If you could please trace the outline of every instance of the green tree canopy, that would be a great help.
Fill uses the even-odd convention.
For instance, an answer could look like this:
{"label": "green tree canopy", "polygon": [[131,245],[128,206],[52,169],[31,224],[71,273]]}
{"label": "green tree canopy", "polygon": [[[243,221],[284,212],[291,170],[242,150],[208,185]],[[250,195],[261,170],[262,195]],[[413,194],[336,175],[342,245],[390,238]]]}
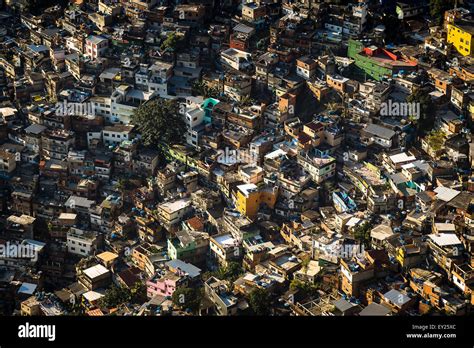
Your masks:
{"label": "green tree canopy", "polygon": [[142,303],[146,298],[146,288],[144,284],[140,282],[136,282],[130,289],[125,287],[113,285],[111,288],[107,289],[104,296],[99,301],[99,307],[113,308],[125,303]]}
{"label": "green tree canopy", "polygon": [[219,96],[219,91],[217,88],[213,87],[208,87],[204,82],[200,81],[195,81],[192,87],[192,92],[194,96],[203,96],[206,98],[218,98]]}
{"label": "green tree canopy", "polygon": [[438,130],[438,131],[433,130],[425,137],[425,141],[429,144],[433,151],[438,151],[442,149],[444,145],[445,141],[445,136],[443,132]]}
{"label": "green tree canopy", "polygon": [[228,281],[233,282],[239,278],[244,272],[244,270],[239,262],[232,261],[225,267],[219,267],[219,269],[215,271],[208,271],[204,273],[202,278],[205,281],[211,277],[215,277],[219,279]]}
{"label": "green tree canopy", "polygon": [[180,114],[179,106],[177,102],[173,100],[153,99],[137,108],[132,116],[131,121],[137,128],[141,134],[144,144],[148,146],[157,146],[161,144],[179,143],[183,137],[186,131],[186,127],[183,116]]}
{"label": "green tree canopy", "polygon": [[320,287],[320,283],[317,283],[313,284],[308,282],[304,282],[296,279],[293,279],[290,283],[290,290],[294,291],[296,290],[300,291],[303,295],[304,296],[314,296],[318,295],[318,290]]}
{"label": "green tree canopy", "polygon": [[199,289],[189,288],[179,288],[174,291],[172,297],[172,301],[174,305],[180,308],[185,309],[189,309],[193,312],[198,312],[202,299],[202,294]]}
{"label": "green tree canopy", "polygon": [[271,295],[266,289],[256,288],[250,293],[249,298],[249,303],[251,308],[256,315],[269,315],[271,311]]}
{"label": "green tree canopy", "polygon": [[182,47],[183,43],[183,37],[179,35],[175,32],[173,32],[163,41],[160,47],[161,50],[169,49],[172,50],[176,50],[181,47]]}
{"label": "green tree canopy", "polygon": [[139,281],[138,281],[130,288],[130,292],[131,302],[136,303],[141,303],[145,301],[146,299],[146,294],[147,290],[145,284]]}
{"label": "green tree canopy", "polygon": [[441,24],[443,20],[445,11],[452,9],[454,4],[454,0],[430,0],[429,4],[430,10],[430,14],[433,18],[436,24]]}
{"label": "green tree canopy", "polygon": [[422,89],[416,89],[411,95],[406,98],[409,103],[420,103],[420,113],[419,117],[413,117],[416,115],[411,115],[410,119],[412,120],[420,134],[425,134],[429,132],[432,128],[434,124],[435,120],[435,107],[430,95],[426,90]]}
{"label": "green tree canopy", "polygon": [[114,286],[106,290],[105,295],[99,301],[99,306],[109,308],[115,307],[121,304],[131,302],[131,294],[128,289],[123,287]]}
{"label": "green tree canopy", "polygon": [[398,43],[403,41],[403,30],[400,29],[403,27],[403,22],[397,17],[396,13],[385,14],[382,18],[382,23],[385,27],[385,43]]}
{"label": "green tree canopy", "polygon": [[131,183],[129,180],[122,178],[120,178],[115,186],[115,189],[119,191],[121,194],[122,199],[123,199],[125,191],[130,190],[132,187]]}
{"label": "green tree canopy", "polygon": [[236,280],[243,272],[243,270],[240,263],[232,261],[225,267],[220,268],[218,272],[217,273],[217,278],[222,279],[228,280],[232,282]]}
{"label": "green tree canopy", "polygon": [[368,247],[370,244],[370,234],[372,227],[372,226],[369,222],[365,222],[354,229],[354,236],[360,243],[364,244],[365,247]]}

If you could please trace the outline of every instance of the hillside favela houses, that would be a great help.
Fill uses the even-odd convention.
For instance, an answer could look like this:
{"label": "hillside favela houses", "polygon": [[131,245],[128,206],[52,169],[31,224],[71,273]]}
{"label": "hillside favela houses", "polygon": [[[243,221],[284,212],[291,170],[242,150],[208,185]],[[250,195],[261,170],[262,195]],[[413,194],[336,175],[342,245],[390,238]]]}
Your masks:
{"label": "hillside favela houses", "polygon": [[282,0],[224,1],[110,0],[50,1],[45,8],[28,1],[0,1],[0,314],[19,316],[79,315],[84,316],[249,316],[468,316],[474,307],[474,147],[472,134],[474,122],[474,3],[470,1],[432,1]]}

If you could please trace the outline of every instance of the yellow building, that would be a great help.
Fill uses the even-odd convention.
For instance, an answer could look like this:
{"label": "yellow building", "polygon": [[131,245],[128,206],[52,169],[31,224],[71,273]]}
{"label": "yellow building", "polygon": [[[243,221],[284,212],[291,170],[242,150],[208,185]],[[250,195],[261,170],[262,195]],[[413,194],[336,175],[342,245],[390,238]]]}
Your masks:
{"label": "yellow building", "polygon": [[96,256],[105,267],[110,268],[118,258],[120,256],[119,255],[112,252],[106,251],[96,255]]}
{"label": "yellow building", "polygon": [[461,55],[466,56],[473,54],[473,43],[472,39],[474,28],[472,25],[464,24],[447,24],[447,42],[452,44]]}
{"label": "yellow building", "polygon": [[32,296],[22,302],[21,303],[21,315],[24,316],[38,316],[42,314],[41,307],[40,309],[40,304],[36,298],[34,297],[36,296]]}
{"label": "yellow building", "polygon": [[236,200],[236,208],[241,214],[246,216],[250,218],[254,218],[257,214],[260,206],[264,204],[270,208],[274,208],[277,198],[277,188],[268,188],[260,189],[254,184],[246,184],[237,186]]}
{"label": "yellow building", "polygon": [[413,244],[409,244],[398,247],[396,250],[396,259],[402,267],[406,267],[410,268],[418,264],[424,257],[426,252],[425,248],[420,247]]}

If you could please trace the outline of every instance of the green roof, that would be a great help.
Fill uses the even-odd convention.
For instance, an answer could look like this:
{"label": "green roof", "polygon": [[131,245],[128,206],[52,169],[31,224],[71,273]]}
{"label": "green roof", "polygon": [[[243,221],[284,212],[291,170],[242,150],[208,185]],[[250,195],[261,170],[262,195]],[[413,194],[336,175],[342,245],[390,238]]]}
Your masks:
{"label": "green roof", "polygon": [[209,108],[209,105],[212,108],[220,102],[219,100],[212,98],[208,98],[203,102],[202,107],[205,108]]}

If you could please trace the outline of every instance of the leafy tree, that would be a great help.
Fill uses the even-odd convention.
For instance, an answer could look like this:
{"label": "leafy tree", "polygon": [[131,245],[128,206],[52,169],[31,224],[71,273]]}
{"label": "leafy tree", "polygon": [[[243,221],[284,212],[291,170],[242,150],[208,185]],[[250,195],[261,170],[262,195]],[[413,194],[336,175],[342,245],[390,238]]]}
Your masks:
{"label": "leafy tree", "polygon": [[216,276],[220,279],[224,279],[233,282],[243,273],[243,270],[241,264],[237,262],[229,262],[229,264],[225,267],[219,269]]}
{"label": "leafy tree", "polygon": [[297,290],[301,292],[304,297],[309,296],[314,296],[318,295],[318,289],[320,288],[320,284],[318,283],[312,284],[308,282],[304,282],[296,279],[293,279],[290,283],[290,290],[294,291]]}
{"label": "leafy tree", "polygon": [[240,276],[244,273],[244,271],[240,263],[234,261],[230,261],[226,267],[221,267],[216,271],[208,271],[204,273],[202,277],[204,281],[205,281],[211,277],[215,277],[219,279],[228,281],[233,282]]}
{"label": "leafy tree", "polygon": [[219,91],[217,88],[213,87],[208,87],[204,82],[200,81],[196,81],[193,85],[192,87],[192,91],[193,95],[198,96],[203,96],[206,98],[218,98],[219,96]]}
{"label": "leafy tree", "polygon": [[364,244],[365,247],[369,247],[370,243],[370,232],[372,227],[370,223],[369,222],[365,222],[354,229],[354,236],[360,243]]}
{"label": "leafy tree", "polygon": [[201,81],[197,80],[193,83],[192,88],[192,94],[195,96],[204,96],[206,87],[207,87],[205,83]]}
{"label": "leafy tree", "polygon": [[117,189],[120,190],[127,190],[131,188],[131,183],[128,179],[120,178],[117,183],[116,186]]}
{"label": "leafy tree", "polygon": [[80,316],[84,315],[84,308],[82,305],[80,300],[77,300],[75,296],[73,294],[72,301],[70,297],[70,300],[65,305],[68,310],[68,314],[66,315],[76,316]]}
{"label": "leafy tree", "polygon": [[38,0],[31,0],[27,2],[26,1],[26,5],[24,9],[24,12],[30,12],[33,14],[39,14],[45,9],[40,7],[41,3],[39,5]]}
{"label": "leafy tree", "polygon": [[402,26],[402,22],[394,12],[389,14],[384,14],[382,18],[382,23],[385,27],[385,43],[398,43],[403,41],[403,30],[401,30]]}
{"label": "leafy tree", "polygon": [[246,95],[247,96],[243,96],[239,103],[239,105],[244,106],[249,106],[253,104],[255,104],[255,102],[251,97]]}
{"label": "leafy tree", "polygon": [[216,275],[215,272],[209,271],[205,271],[207,272],[202,273],[202,280],[205,282],[210,278]]}
{"label": "leafy tree", "polygon": [[419,103],[420,107],[420,113],[419,117],[414,117],[418,115],[411,115],[410,119],[416,126],[418,131],[421,135],[425,134],[432,129],[435,121],[435,114],[436,110],[433,102],[430,96],[426,90],[420,89],[416,89],[411,95],[407,97],[407,102],[412,103]]}
{"label": "leafy tree", "polygon": [[306,255],[308,256],[305,256],[302,260],[301,264],[304,271],[306,273],[310,262],[311,260],[311,259],[310,255]]}
{"label": "leafy tree", "polygon": [[138,281],[131,287],[130,292],[131,302],[136,303],[141,303],[145,301],[146,299],[146,288],[145,284],[139,281]]}
{"label": "leafy tree", "polygon": [[453,0],[430,0],[429,4],[430,10],[430,14],[433,18],[436,24],[438,24],[438,25],[442,23],[445,11],[449,10],[449,9],[453,8],[454,2]]}
{"label": "leafy tree", "polygon": [[123,287],[113,286],[105,291],[105,295],[99,301],[99,307],[104,307],[108,308],[115,307],[121,304],[125,303],[129,303],[131,300],[131,294],[128,289]]}
{"label": "leafy tree", "polygon": [[131,121],[136,126],[142,137],[144,144],[148,146],[158,146],[162,144],[178,143],[183,137],[186,131],[186,127],[183,116],[180,114],[179,106],[177,102],[173,100],[153,99],[137,108],[132,116]]}
{"label": "leafy tree", "polygon": [[75,303],[71,308],[68,314],[72,316],[83,316],[84,314],[84,309],[81,305],[80,303]]}
{"label": "leafy tree", "polygon": [[249,303],[251,308],[256,315],[269,315],[271,311],[271,298],[270,294],[266,289],[256,288],[250,293],[249,298]]}
{"label": "leafy tree", "polygon": [[121,197],[123,201],[125,191],[131,189],[131,185],[130,181],[126,179],[120,178],[115,186],[115,189],[119,191],[121,193]]}
{"label": "leafy tree", "polygon": [[161,50],[165,50],[167,49],[175,51],[176,50],[183,46],[184,41],[182,37],[175,32],[173,32],[163,41],[160,47]]}
{"label": "leafy tree", "polygon": [[427,135],[425,139],[433,151],[438,151],[442,149],[445,141],[444,136],[445,136],[443,132],[441,131],[437,131],[433,130]]}
{"label": "leafy tree", "polygon": [[185,309],[189,309],[193,312],[198,312],[202,299],[202,294],[199,289],[189,288],[179,288],[175,290],[172,296],[172,301],[174,305],[180,308]]}

